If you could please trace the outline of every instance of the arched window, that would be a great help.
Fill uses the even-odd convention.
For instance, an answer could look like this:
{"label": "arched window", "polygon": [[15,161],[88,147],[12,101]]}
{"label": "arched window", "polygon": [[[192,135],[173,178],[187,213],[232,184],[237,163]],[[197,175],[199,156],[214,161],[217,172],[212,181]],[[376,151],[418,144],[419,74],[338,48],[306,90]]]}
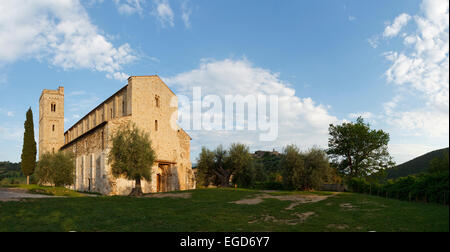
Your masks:
{"label": "arched window", "polygon": [[55,129],[55,125],[52,125],[52,130],[54,133]]}
{"label": "arched window", "polygon": [[52,112],[56,112],[56,105],[57,104],[53,103],[51,105],[51,110]]}
{"label": "arched window", "polygon": [[155,131],[158,131],[158,122],[159,121],[155,120]]}

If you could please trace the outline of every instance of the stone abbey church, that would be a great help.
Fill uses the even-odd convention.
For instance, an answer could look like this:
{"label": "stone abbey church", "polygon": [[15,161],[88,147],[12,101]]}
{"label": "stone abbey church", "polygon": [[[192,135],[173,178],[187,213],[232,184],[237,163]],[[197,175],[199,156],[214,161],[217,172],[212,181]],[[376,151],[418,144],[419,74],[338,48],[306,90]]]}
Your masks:
{"label": "stone abbey church", "polygon": [[136,182],[122,178],[114,178],[107,160],[108,153],[112,146],[111,136],[120,126],[132,123],[149,134],[156,154],[156,160],[152,168],[152,178],[150,182],[141,180],[143,193],[195,189],[195,179],[190,160],[190,136],[182,129],[176,125],[178,109],[177,97],[158,76],[133,76],[128,79],[128,84],[96,107],[64,133],[64,88],[60,87],[56,90],[43,90],[39,102],[39,156],[46,152],[67,151],[72,152],[75,157],[75,180],[71,189],[81,191],[96,192],[109,195],[126,195],[130,193]]}

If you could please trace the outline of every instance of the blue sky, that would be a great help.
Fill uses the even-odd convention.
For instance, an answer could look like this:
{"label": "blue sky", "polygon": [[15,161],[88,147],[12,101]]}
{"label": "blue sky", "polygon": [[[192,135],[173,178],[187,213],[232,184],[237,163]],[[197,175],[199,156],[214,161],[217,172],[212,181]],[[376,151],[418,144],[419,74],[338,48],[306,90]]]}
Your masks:
{"label": "blue sky", "polygon": [[328,124],[354,120],[360,114],[374,127],[391,133],[390,152],[399,163],[429,151],[448,146],[449,111],[448,50],[448,0],[345,1],[326,0],[312,1],[274,1],[248,0],[244,1],[144,0],[62,0],[24,1],[4,0],[0,4],[6,15],[0,16],[0,160],[20,161],[24,123],[26,108],[33,108],[37,139],[38,101],[42,88],[53,89],[62,84],[65,88],[66,129],[125,84],[127,76],[159,74],[175,93],[189,95],[186,90],[193,86],[201,86],[205,92],[214,93],[224,87],[240,95],[240,77],[246,84],[263,89],[273,82],[280,86],[283,99],[282,107],[290,111],[281,112],[280,136],[277,141],[262,143],[242,132],[191,132],[193,162],[202,146],[212,147],[237,141],[248,143],[252,149],[280,149],[287,144],[294,143],[305,149],[314,146],[326,147]]}

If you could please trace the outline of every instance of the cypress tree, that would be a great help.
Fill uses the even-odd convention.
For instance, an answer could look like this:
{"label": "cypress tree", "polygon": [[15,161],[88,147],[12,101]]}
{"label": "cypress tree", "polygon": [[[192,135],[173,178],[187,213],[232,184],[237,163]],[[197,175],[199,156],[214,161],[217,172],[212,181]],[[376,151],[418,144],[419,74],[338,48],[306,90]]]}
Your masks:
{"label": "cypress tree", "polygon": [[36,144],[34,136],[34,131],[33,116],[32,111],[30,107],[26,114],[26,120],[24,124],[25,131],[24,132],[24,137],[22,153],[21,158],[21,168],[24,175],[27,176],[27,184],[29,184],[29,176],[33,174],[36,166],[36,156],[37,152],[36,148]]}

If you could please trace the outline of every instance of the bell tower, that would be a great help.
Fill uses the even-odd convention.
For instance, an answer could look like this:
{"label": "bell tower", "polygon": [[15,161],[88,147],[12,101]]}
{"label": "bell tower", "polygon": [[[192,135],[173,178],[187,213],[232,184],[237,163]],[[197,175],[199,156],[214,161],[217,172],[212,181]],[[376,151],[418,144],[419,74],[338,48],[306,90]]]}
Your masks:
{"label": "bell tower", "polygon": [[47,152],[53,153],[58,151],[64,144],[64,87],[58,87],[58,90],[50,90],[44,89],[41,94],[39,102],[39,157],[43,154]]}

